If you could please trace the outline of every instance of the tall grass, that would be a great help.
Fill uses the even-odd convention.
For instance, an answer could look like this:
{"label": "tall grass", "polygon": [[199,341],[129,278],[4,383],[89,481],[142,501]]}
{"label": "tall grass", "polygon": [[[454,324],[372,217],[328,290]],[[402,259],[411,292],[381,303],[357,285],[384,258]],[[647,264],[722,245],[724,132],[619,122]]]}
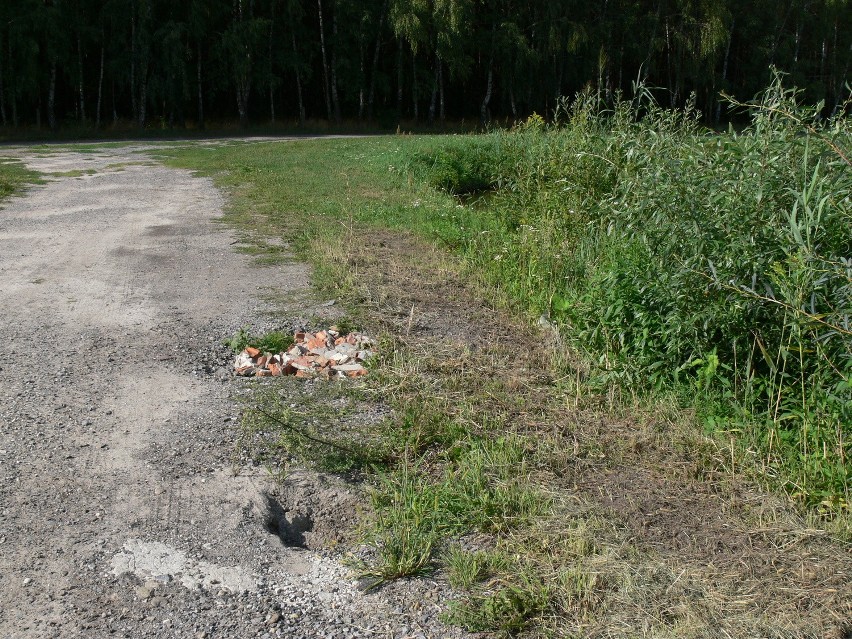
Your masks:
{"label": "tall grass", "polygon": [[[719,134],[701,129],[693,109],[675,111],[659,108],[640,87],[635,98],[604,108],[594,95],[582,95],[559,109],[555,126],[534,118],[512,130],[476,137],[454,138],[413,155],[410,168],[439,188],[465,194],[465,208],[452,224],[436,224],[435,229],[467,256],[505,296],[535,314],[547,314],[584,359],[589,384],[622,386],[634,390],[676,389],[698,408],[709,430],[732,434],[766,477],[783,484],[791,494],[831,511],[849,507],[852,436],[852,132],[848,118],[820,119],[820,105],[806,108],[778,77],[754,103],[733,106],[750,109],[751,123],[744,131]],[[489,193],[479,206],[470,199],[471,192]]]}

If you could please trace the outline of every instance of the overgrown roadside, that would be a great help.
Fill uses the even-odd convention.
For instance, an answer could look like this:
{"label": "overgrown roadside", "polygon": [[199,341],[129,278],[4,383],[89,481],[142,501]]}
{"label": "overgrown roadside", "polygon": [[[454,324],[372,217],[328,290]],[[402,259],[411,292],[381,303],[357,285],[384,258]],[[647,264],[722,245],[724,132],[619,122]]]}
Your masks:
{"label": "overgrown roadside", "polygon": [[[673,407],[612,406],[583,390],[574,377],[560,378],[552,366],[559,338],[547,328],[539,329],[486,302],[473,274],[440,248],[402,227],[439,233],[441,217],[469,215],[463,203],[427,188],[397,169],[427,139],[389,138],[369,140],[309,141],[180,151],[176,163],[216,175],[233,199],[226,220],[251,239],[259,260],[286,259],[278,241],[284,237],[316,266],[316,283],[346,301],[351,320],[370,332],[385,334],[382,356],[363,385],[326,387],[320,415],[313,411],[317,397],[305,396],[306,407],[275,393],[257,400],[273,421],[259,413],[247,424],[257,453],[273,463],[295,461],[357,476],[374,486],[373,519],[367,532],[375,550],[366,556],[364,571],[377,585],[395,577],[439,569],[461,596],[449,616],[471,630],[590,636],[846,636],[852,608],[850,548],[806,520],[790,503],[748,485],[726,447],[702,434]],[[342,430],[346,412],[363,405],[380,407],[375,420]],[[308,445],[292,426],[335,441],[336,446]]]}

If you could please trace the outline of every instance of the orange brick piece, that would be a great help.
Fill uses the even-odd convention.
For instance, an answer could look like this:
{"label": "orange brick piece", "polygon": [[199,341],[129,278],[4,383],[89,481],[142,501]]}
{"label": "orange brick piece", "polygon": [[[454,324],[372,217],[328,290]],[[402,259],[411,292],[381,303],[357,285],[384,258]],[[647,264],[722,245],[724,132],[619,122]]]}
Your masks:
{"label": "orange brick piece", "polygon": [[262,352],[258,349],[253,347],[246,347],[245,351],[251,358],[255,358],[259,356]]}

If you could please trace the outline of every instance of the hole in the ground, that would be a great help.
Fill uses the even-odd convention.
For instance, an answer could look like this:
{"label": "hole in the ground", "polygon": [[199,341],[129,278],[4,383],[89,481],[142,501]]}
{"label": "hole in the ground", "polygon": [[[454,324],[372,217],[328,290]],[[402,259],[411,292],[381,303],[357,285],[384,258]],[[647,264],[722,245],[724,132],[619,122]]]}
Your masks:
{"label": "hole in the ground", "polygon": [[287,510],[270,494],[265,494],[266,512],[264,526],[268,532],[277,536],[285,546],[305,549],[309,546],[304,535],[314,529],[314,521],[309,513]]}

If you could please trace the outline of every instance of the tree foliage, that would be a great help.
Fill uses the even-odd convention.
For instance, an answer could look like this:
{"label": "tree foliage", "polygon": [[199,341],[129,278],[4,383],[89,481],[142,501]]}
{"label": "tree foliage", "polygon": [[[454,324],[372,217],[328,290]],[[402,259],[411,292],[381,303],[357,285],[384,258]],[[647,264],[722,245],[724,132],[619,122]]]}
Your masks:
{"label": "tree foliage", "polygon": [[747,4],[728,0],[529,0],[192,0],[184,3],[159,0],[8,0],[0,4],[0,119],[4,126],[52,126],[72,122],[101,125],[108,115],[143,125],[203,125],[205,118],[262,122],[282,118],[378,119],[385,124],[420,118],[517,119],[535,112],[551,115],[559,98],[589,87],[611,101],[639,80],[659,93],[660,103],[683,107],[692,94],[706,122],[721,119],[720,91],[748,100],[766,83],[770,64],[787,73],[812,103],[823,102],[826,115],[840,108],[849,93],[848,80],[852,55],[852,3],[847,0],[755,0]]}

